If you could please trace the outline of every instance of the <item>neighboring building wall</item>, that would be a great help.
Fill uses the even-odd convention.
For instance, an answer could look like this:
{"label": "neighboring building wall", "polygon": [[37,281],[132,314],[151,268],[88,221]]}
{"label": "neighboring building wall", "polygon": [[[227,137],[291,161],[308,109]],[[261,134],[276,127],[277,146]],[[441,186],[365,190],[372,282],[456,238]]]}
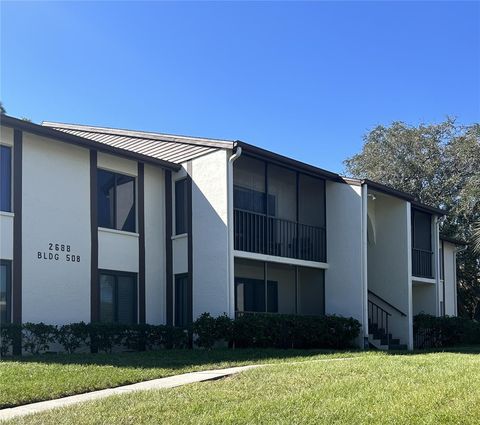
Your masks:
{"label": "neighboring building wall", "polygon": [[22,240],[23,272],[22,291],[23,295],[22,322],[42,322],[58,324],[90,320],[90,185],[89,151],[79,147],[23,133],[23,195]]}
{"label": "neighboring building wall", "polygon": [[[374,210],[374,228],[375,242],[369,238],[368,247],[368,289],[392,304],[408,316],[410,303],[409,298],[409,287],[410,283],[409,268],[408,220],[410,219],[408,213],[408,202],[387,195],[375,193],[375,200],[369,197],[368,202],[368,209],[370,213]],[[389,324],[394,337],[400,338],[402,343],[408,343],[410,334],[408,317],[404,317],[390,308],[374,297],[368,296],[371,300],[392,314]]]}
{"label": "neighboring building wall", "polygon": [[456,247],[454,244],[444,241],[444,273],[445,295],[445,314],[451,316],[457,316],[457,294],[456,271],[455,251]]}
{"label": "neighboring building wall", "polygon": [[228,246],[227,215],[227,151],[220,150],[192,161],[192,206],[193,258],[193,320],[204,312],[209,312],[214,316],[229,312]]}
{"label": "neighboring building wall", "polygon": [[364,296],[362,286],[362,208],[361,187],[327,181],[326,188],[327,262],[329,267],[325,272],[325,313],[330,314],[335,314],[347,317],[352,317],[363,323]]}
{"label": "neighboring building wall", "polygon": [[146,277],[146,322],[152,324],[157,324],[166,323],[166,292],[165,269],[166,264],[165,247],[165,195],[164,172],[161,168],[145,164],[145,255]]}

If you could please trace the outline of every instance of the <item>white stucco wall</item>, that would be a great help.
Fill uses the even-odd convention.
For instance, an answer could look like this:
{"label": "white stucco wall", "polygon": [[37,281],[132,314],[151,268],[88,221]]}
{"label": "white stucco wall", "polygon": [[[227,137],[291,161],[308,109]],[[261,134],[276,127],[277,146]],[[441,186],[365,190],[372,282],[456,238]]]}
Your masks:
{"label": "white stucco wall", "polygon": [[445,314],[451,316],[457,316],[457,290],[455,265],[455,252],[456,246],[448,242],[444,241],[444,251],[445,249],[444,258],[445,263],[444,266],[444,273],[445,295]]}
{"label": "white stucco wall", "polygon": [[[23,321],[54,323],[58,324],[90,320],[90,182],[89,150],[79,147],[23,133],[23,179],[22,254],[23,258],[22,273]],[[71,260],[72,255],[80,257],[80,261],[67,261],[67,254]],[[57,243],[59,251],[54,250]],[[70,252],[66,252],[68,244]]]}
{"label": "white stucco wall", "polygon": [[146,296],[146,319],[147,323],[156,324],[166,323],[166,292],[165,269],[166,262],[165,253],[165,192],[164,173],[163,169],[145,164],[145,266],[146,280],[145,284]]}
{"label": "white stucco wall", "polygon": [[408,222],[409,218],[408,205],[406,201],[380,193],[374,193],[376,199],[368,198],[369,213],[374,210],[375,224],[375,241],[369,240],[368,245],[368,289],[372,291],[406,314],[407,317],[402,316],[373,296],[369,297],[372,301],[392,314],[389,324],[393,336],[400,339],[402,344],[408,344],[410,333],[408,316],[410,311],[409,290],[410,281],[409,270],[409,239]]}
{"label": "white stucco wall", "polygon": [[361,187],[327,181],[326,188],[327,262],[329,267],[325,272],[325,309],[327,314],[335,314],[347,317],[352,317],[363,323],[363,303],[362,276],[362,208]]}
{"label": "white stucco wall", "polygon": [[134,233],[118,231],[113,229],[99,228],[98,231],[98,268],[107,270],[131,272],[138,273],[139,267],[139,237],[138,233]]}
{"label": "white stucco wall", "polygon": [[213,316],[229,312],[228,247],[227,214],[227,151],[219,150],[215,152],[192,161],[192,204],[193,260],[193,315],[194,319],[204,312],[210,312]]}

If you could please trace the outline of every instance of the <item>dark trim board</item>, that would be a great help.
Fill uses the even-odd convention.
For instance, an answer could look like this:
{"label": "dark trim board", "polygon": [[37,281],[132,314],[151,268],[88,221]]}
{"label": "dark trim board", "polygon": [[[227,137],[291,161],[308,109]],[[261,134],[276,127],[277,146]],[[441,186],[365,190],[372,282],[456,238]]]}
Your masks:
{"label": "dark trim board", "polygon": [[[22,193],[22,182],[23,142],[23,136],[22,131],[14,128],[13,165],[13,209],[14,213],[13,226],[13,250],[12,281],[12,323],[22,324]],[[21,354],[21,341],[19,340],[14,343],[13,354]]]}
{"label": "dark trim board", "polygon": [[165,170],[165,203],[164,201],[165,209],[165,231],[166,229],[165,238],[166,262],[166,321],[167,325],[173,325],[173,271],[172,234],[172,178],[170,170]]}
{"label": "dark trim board", "polygon": [[140,324],[146,323],[146,313],[145,309],[146,305],[145,280],[146,271],[145,258],[145,205],[144,174],[144,164],[140,162],[138,164],[138,220],[139,246],[139,264],[138,287],[138,319]]}
{"label": "dark trim board", "polygon": [[98,221],[97,210],[98,206],[97,191],[97,151],[92,149],[90,152],[90,210],[91,232],[91,280],[90,284],[91,296],[91,322],[97,322],[100,318],[98,265]]}

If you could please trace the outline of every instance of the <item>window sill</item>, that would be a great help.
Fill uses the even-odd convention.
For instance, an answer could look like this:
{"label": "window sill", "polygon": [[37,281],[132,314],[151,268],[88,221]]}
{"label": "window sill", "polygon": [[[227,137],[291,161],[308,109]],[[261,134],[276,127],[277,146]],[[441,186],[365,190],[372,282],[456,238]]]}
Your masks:
{"label": "window sill", "polygon": [[170,238],[172,239],[170,240],[174,240],[186,238],[188,237],[188,233],[182,233],[184,234],[174,235]]}
{"label": "window sill", "polygon": [[14,213],[13,212],[1,211],[0,212],[0,216],[10,217],[14,217]]}
{"label": "window sill", "polygon": [[108,228],[100,227],[98,227],[98,231],[101,232],[110,233],[139,238],[139,234],[134,232],[125,231]]}

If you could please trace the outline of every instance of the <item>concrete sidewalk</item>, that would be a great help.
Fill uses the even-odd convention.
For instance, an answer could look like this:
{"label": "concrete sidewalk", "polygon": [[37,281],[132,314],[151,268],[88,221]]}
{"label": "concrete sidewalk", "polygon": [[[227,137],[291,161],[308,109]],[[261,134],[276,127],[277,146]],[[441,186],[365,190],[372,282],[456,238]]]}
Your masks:
{"label": "concrete sidewalk", "polygon": [[113,395],[124,394],[142,390],[163,389],[170,388],[192,383],[214,380],[226,377],[253,368],[259,367],[261,365],[249,365],[224,369],[194,372],[163,378],[156,379],[123,386],[90,392],[62,398],[34,403],[16,407],[0,410],[0,421],[37,413],[56,408],[64,407],[79,403],[108,397]]}

